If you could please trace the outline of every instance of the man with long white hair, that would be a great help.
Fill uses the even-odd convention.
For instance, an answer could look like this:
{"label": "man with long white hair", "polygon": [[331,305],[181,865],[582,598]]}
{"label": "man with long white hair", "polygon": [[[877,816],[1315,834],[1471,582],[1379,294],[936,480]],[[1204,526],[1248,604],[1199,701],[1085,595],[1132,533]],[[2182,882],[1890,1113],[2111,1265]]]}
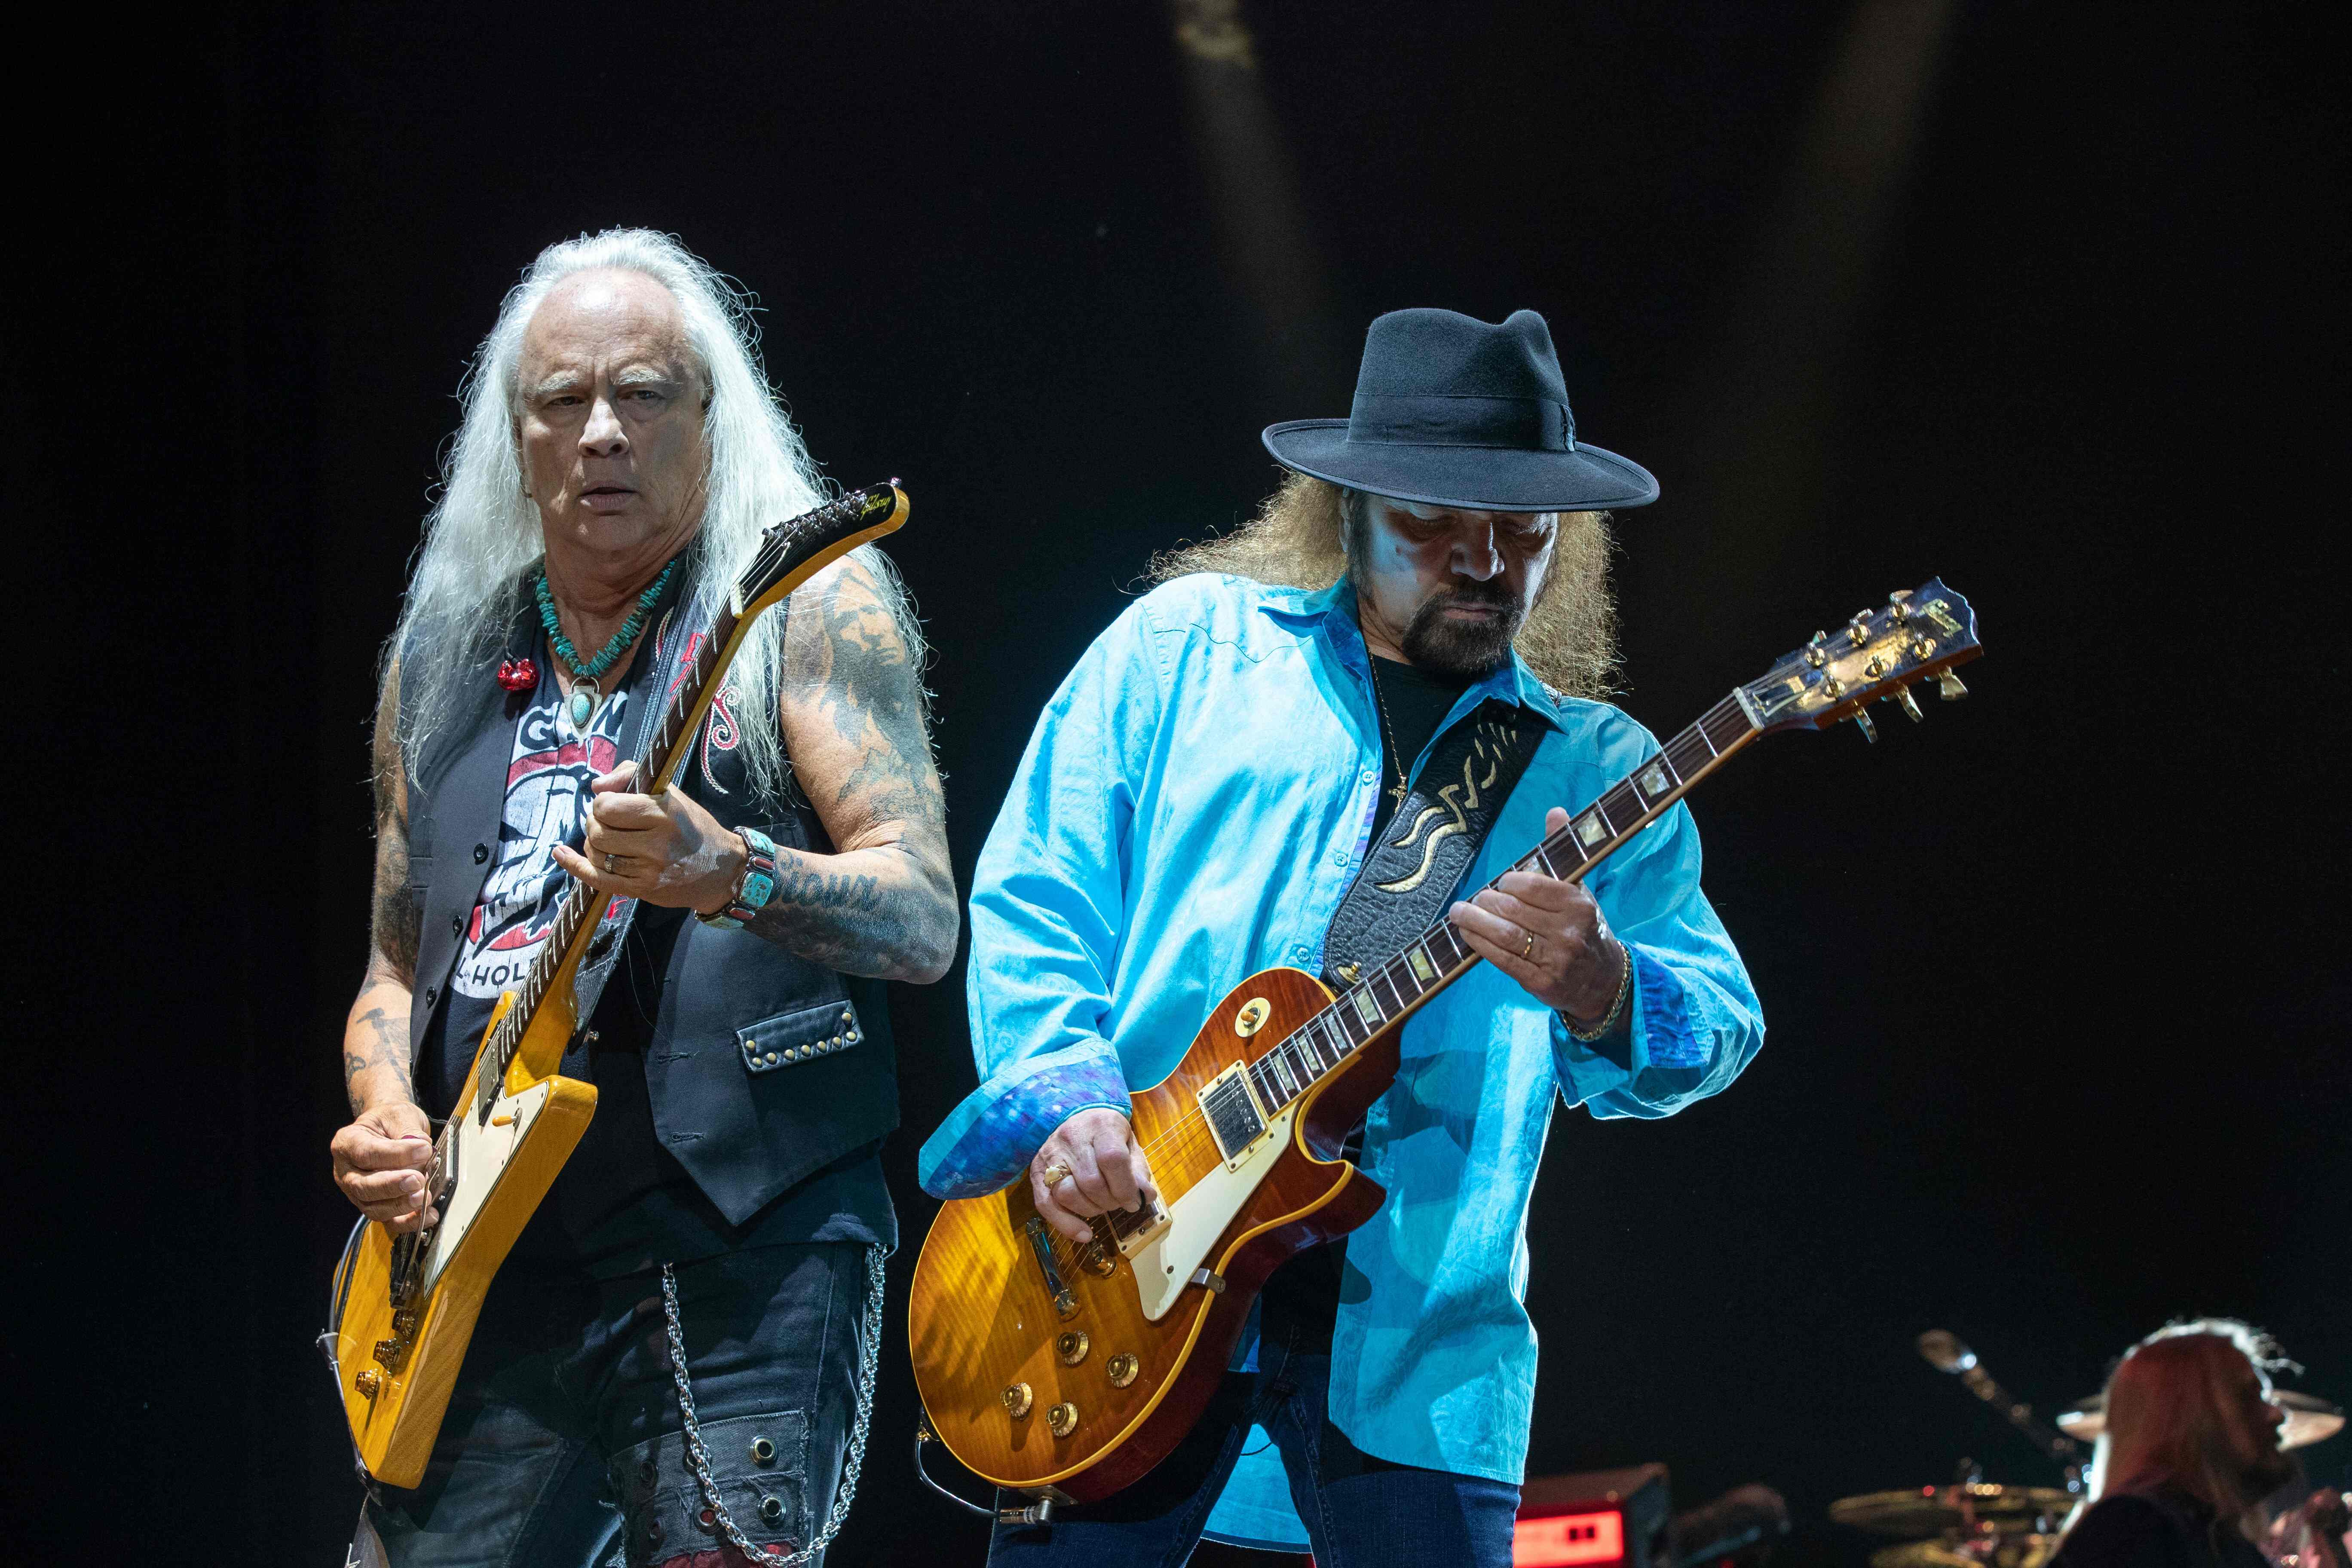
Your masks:
{"label": "man with long white hair", "polygon": [[[373,945],[342,1043],[352,1119],[331,1141],[336,1181],[364,1215],[403,1233],[436,1219],[426,1184],[434,1118],[450,1111],[499,996],[531,967],[575,879],[616,896],[596,943],[616,956],[562,1071],[597,1085],[594,1120],[494,1281],[420,1487],[370,1487],[354,1557],[395,1564],[740,1563],[746,1543],[771,1561],[814,1561],[845,1513],[870,1388],[859,1386],[860,1348],[879,1325],[880,1258],[897,1237],[876,1150],[898,1119],[883,981],[933,982],[952,960],[958,921],[920,680],[921,640],[887,562],[861,549],[757,622],[671,790],[640,794],[635,756],[711,612],[771,525],[823,500],[812,463],[765,382],[744,296],[668,237],[617,229],[546,249],[509,297],[465,384],[463,422],[383,669],[375,721],[376,856]],[[817,1025],[844,1048],[777,1050]],[[688,1407],[665,1341],[682,1333]]]}

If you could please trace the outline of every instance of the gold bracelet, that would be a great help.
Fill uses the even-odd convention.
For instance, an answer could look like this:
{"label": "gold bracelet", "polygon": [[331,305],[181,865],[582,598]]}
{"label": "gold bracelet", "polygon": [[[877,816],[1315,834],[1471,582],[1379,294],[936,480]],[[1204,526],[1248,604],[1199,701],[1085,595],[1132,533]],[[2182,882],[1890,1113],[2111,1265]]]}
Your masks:
{"label": "gold bracelet", "polygon": [[1612,941],[1620,952],[1622,963],[1620,983],[1612,1004],[1601,1022],[1589,1030],[1580,1027],[1576,1020],[1563,1010],[1560,1015],[1570,1036],[1580,1041],[1589,1043],[1605,1037],[1618,1023],[1626,1007],[1630,994],[1633,966],[1630,950],[1620,941],[1612,937]]}

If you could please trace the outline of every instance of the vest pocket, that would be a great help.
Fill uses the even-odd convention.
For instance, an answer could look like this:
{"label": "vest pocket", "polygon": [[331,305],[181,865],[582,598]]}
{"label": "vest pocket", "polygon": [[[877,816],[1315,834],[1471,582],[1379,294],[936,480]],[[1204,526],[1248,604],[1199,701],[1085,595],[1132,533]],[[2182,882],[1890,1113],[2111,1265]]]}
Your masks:
{"label": "vest pocket", "polygon": [[773,1016],[737,1030],[739,1047],[747,1070],[756,1075],[852,1048],[866,1037],[854,1003],[843,998]]}

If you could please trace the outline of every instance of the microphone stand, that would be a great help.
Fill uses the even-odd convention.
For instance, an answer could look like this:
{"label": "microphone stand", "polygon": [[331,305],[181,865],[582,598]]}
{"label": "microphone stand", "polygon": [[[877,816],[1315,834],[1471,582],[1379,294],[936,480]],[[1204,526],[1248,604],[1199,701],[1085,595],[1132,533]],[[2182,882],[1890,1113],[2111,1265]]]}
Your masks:
{"label": "microphone stand", "polygon": [[2084,1493],[2086,1467],[2080,1444],[2038,1419],[2028,1404],[2016,1400],[1982,1368],[1976,1354],[1946,1331],[1932,1331],[1920,1336],[1917,1346],[1925,1358],[1940,1370],[1958,1375],[1971,1393],[2000,1412],[2010,1423],[2063,1468],[2066,1492],[2078,1498]]}

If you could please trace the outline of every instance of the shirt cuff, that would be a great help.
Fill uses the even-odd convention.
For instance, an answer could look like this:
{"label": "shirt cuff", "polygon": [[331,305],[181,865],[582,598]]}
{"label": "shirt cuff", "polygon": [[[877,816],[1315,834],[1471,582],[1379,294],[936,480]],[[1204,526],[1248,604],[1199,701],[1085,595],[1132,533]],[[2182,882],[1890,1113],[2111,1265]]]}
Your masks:
{"label": "shirt cuff", "polygon": [[1013,1064],[974,1090],[923,1147],[918,1163],[921,1186],[934,1198],[953,1199],[984,1196],[1001,1190],[1021,1174],[1053,1131],[1072,1116],[1087,1109],[1105,1109],[1131,1116],[1132,1101],[1116,1058],[1105,1045],[1081,1045]]}

